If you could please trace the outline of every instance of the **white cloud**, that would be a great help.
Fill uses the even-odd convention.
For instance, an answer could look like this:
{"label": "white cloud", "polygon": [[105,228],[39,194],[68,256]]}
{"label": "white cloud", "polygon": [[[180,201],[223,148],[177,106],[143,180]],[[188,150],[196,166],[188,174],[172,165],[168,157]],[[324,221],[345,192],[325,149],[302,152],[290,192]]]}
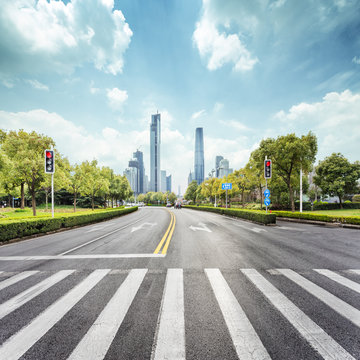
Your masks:
{"label": "white cloud", "polygon": [[203,16],[197,24],[193,36],[193,40],[198,49],[201,56],[202,57],[207,59],[207,68],[210,70],[215,70],[221,67],[227,63],[231,63],[235,66],[232,68],[236,71],[250,71],[258,61],[257,57],[253,57],[242,42],[237,34],[228,34],[224,32],[220,32],[214,19],[210,17],[206,7],[210,2],[206,1],[203,5],[205,9]]}
{"label": "white cloud", "polygon": [[125,133],[112,128],[106,127],[99,133],[89,133],[85,128],[76,125],[72,122],[65,119],[58,114],[49,112],[42,109],[38,109],[25,112],[12,112],[0,111],[0,128],[11,130],[16,130],[23,129],[28,132],[33,131],[47,135],[53,138],[59,151],[64,155],[68,157],[71,163],[79,163],[85,160],[97,159],[101,165],[111,166],[118,173],[122,173],[128,162],[131,156],[131,149],[135,148],[138,144],[144,144],[144,139],[148,138],[147,131],[132,131]]}
{"label": "white cloud", "polygon": [[121,110],[124,104],[128,98],[128,95],[126,90],[121,90],[117,88],[112,88],[114,89],[107,89],[107,96],[111,107],[116,110]]}
{"label": "white cloud", "polygon": [[242,123],[238,121],[234,120],[230,120],[224,121],[225,120],[220,120],[220,123],[229,127],[235,130],[243,132],[245,131],[249,131],[251,129]]}
{"label": "white cloud", "polygon": [[206,114],[206,110],[204,109],[201,110],[196,112],[192,114],[191,119],[193,119],[194,120],[199,118],[205,115]]}
{"label": "white cloud", "polygon": [[62,1],[30,0],[22,0],[12,1],[2,0],[0,18],[0,49],[3,73],[16,73],[20,71],[30,73],[37,73],[45,71],[70,72],[76,67],[88,62],[93,63],[96,68],[107,73],[116,74],[121,73],[124,65],[123,55],[130,43],[132,32],[121,11],[113,9],[114,4],[112,0],[73,0],[66,4]]}
{"label": "white cloud", "polygon": [[24,81],[31,85],[34,89],[46,91],[49,91],[49,87],[47,85],[43,84],[37,80],[33,80],[29,79]]}
{"label": "white cloud", "polygon": [[93,95],[98,93],[99,91],[100,93],[100,89],[95,87],[94,85],[94,81],[91,81],[90,86],[90,93],[93,94]]}
{"label": "white cloud", "polygon": [[220,112],[224,107],[224,104],[219,102],[216,102],[213,109],[213,112],[216,113]]}
{"label": "white cloud", "polygon": [[292,132],[296,129],[305,133],[310,130],[314,131],[318,138],[319,149],[317,158],[321,159],[329,155],[334,152],[341,152],[351,160],[359,160],[360,128],[360,93],[352,93],[349,89],[340,93],[334,92],[326,94],[320,102],[310,103],[301,103],[293,106],[286,112],[282,110],[277,113],[274,118],[281,121],[285,132]]}
{"label": "white cloud", "polygon": [[353,63],[360,65],[360,57],[354,56],[354,58],[352,60]]}

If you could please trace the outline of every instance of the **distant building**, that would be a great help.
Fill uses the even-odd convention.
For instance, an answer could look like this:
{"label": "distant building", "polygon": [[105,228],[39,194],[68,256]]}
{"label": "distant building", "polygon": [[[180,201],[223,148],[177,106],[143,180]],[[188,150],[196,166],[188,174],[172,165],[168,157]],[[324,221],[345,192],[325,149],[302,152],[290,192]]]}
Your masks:
{"label": "distant building", "polygon": [[160,185],[160,190],[158,191],[165,192],[166,192],[166,188],[167,182],[166,178],[167,178],[166,174],[166,170],[161,170],[160,174],[161,178]]}
{"label": "distant building", "polygon": [[138,169],[135,167],[130,167],[126,169],[125,168],[124,174],[129,182],[131,188],[135,195],[139,193],[137,192],[138,178]]}
{"label": "distant building", "polygon": [[215,162],[215,177],[219,178],[220,165],[220,161],[224,159],[224,157],[219,155],[217,157],[216,155]]}
{"label": "distant building", "polygon": [[201,184],[204,180],[204,149],[203,132],[203,128],[196,128],[195,139],[195,151],[194,172],[194,179],[198,182],[196,183]]}
{"label": "distant building", "polygon": [[147,175],[145,175],[144,178],[144,193],[146,193],[150,191],[150,186],[149,179]]}
{"label": "distant building", "polygon": [[172,176],[170,175],[166,177],[166,191],[172,192]]}
{"label": "distant building", "polygon": [[192,172],[190,170],[188,177],[188,186],[194,179],[194,177]]}
{"label": "distant building", "polygon": [[220,161],[219,168],[219,178],[224,178],[222,177],[227,176],[232,173],[233,173],[233,169],[231,168],[229,168],[229,161],[227,159],[223,159]]}
{"label": "distant building", "polygon": [[150,191],[156,192],[160,191],[161,182],[160,175],[160,153],[161,135],[161,131],[160,114],[156,114],[152,116],[150,127]]}
{"label": "distant building", "polygon": [[137,151],[133,153],[133,157],[138,161],[138,174],[139,180],[138,189],[138,193],[146,193],[146,190],[144,189],[145,185],[145,171],[143,157],[143,152],[142,152],[138,150]]}

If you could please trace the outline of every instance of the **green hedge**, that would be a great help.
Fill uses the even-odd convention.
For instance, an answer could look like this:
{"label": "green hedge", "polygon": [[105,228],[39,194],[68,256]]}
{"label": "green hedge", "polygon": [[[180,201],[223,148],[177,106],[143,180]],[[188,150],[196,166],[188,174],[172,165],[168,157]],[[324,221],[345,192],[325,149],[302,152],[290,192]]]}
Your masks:
{"label": "green hedge", "polygon": [[183,207],[187,208],[197,210],[212,212],[241,218],[263,224],[267,225],[270,224],[276,224],[276,215],[274,214],[266,213],[263,211],[250,210],[238,209],[234,209],[230,208],[230,209],[214,207],[201,207],[189,205]]}
{"label": "green hedge", "polygon": [[351,224],[360,225],[360,217],[354,216],[344,216],[326,215],[320,214],[304,213],[285,211],[273,211],[272,213],[276,214],[278,218],[279,217],[294,218],[300,219],[320,221],[327,222],[339,222],[345,224]]}
{"label": "green hedge", "polygon": [[[314,205],[313,209],[316,210],[335,210],[340,209],[340,204],[338,203],[314,203]],[[360,209],[360,203],[342,203],[343,209]]]}
{"label": "green hedge", "polygon": [[98,222],[127,214],[136,211],[138,207],[133,207],[131,208],[117,209],[86,214],[66,215],[60,217],[50,218],[40,218],[4,220],[0,221],[0,241],[3,242],[15,238],[20,238],[22,237],[40,233],[44,233],[64,228]]}

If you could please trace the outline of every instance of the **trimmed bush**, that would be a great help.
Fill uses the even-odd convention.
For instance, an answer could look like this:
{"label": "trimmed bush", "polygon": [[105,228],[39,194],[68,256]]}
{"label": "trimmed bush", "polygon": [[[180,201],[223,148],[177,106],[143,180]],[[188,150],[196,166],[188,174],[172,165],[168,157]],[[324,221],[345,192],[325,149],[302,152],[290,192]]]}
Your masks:
{"label": "trimmed bush", "polygon": [[230,209],[214,207],[204,207],[190,206],[188,205],[183,207],[187,208],[197,210],[212,212],[217,213],[224,215],[232,216],[241,218],[255,222],[267,225],[276,223],[276,215],[274,214],[266,213],[262,211],[250,210],[238,209],[234,209],[230,208]]}
{"label": "trimmed bush", "polygon": [[360,194],[357,194],[352,197],[352,202],[355,203],[360,203]]}
{"label": "trimmed bush", "polygon": [[20,238],[26,236],[58,230],[58,229],[98,222],[127,214],[136,211],[138,207],[131,207],[133,208],[116,209],[112,210],[95,212],[84,214],[77,214],[65,215],[60,217],[50,218],[38,218],[1,220],[0,224],[0,242],[7,241],[14,238]]}
{"label": "trimmed bush", "polygon": [[304,213],[285,211],[274,211],[273,213],[277,215],[277,217],[295,218],[300,219],[320,221],[327,222],[331,222],[335,223],[336,222],[346,224],[351,224],[360,225],[360,217],[354,216],[344,216],[326,215],[320,214]]}

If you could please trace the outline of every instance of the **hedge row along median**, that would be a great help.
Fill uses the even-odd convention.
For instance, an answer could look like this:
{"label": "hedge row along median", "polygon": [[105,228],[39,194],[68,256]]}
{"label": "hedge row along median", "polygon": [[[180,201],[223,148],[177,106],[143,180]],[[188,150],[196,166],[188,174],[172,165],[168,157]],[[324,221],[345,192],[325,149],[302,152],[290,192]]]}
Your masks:
{"label": "hedge row along median", "polygon": [[336,222],[344,224],[349,224],[360,225],[360,217],[356,216],[341,216],[329,215],[317,214],[305,213],[285,211],[272,211],[273,214],[275,214],[279,217],[294,218],[299,219],[312,220],[326,222],[331,222],[335,223]]}
{"label": "hedge row along median", "polygon": [[218,213],[223,215],[227,215],[242,218],[248,220],[266,225],[272,224],[276,224],[276,215],[272,213],[272,214],[261,211],[252,210],[234,209],[230,209],[214,207],[194,206],[187,205],[186,208],[197,210],[213,212]]}
{"label": "hedge row along median", "polygon": [[103,220],[121,216],[135,211],[139,208],[133,206],[132,208],[116,209],[107,211],[95,212],[88,214],[65,215],[53,218],[38,218],[24,219],[4,220],[0,222],[0,243],[11,239],[18,238],[35,234],[44,233],[74,226],[98,222]]}

